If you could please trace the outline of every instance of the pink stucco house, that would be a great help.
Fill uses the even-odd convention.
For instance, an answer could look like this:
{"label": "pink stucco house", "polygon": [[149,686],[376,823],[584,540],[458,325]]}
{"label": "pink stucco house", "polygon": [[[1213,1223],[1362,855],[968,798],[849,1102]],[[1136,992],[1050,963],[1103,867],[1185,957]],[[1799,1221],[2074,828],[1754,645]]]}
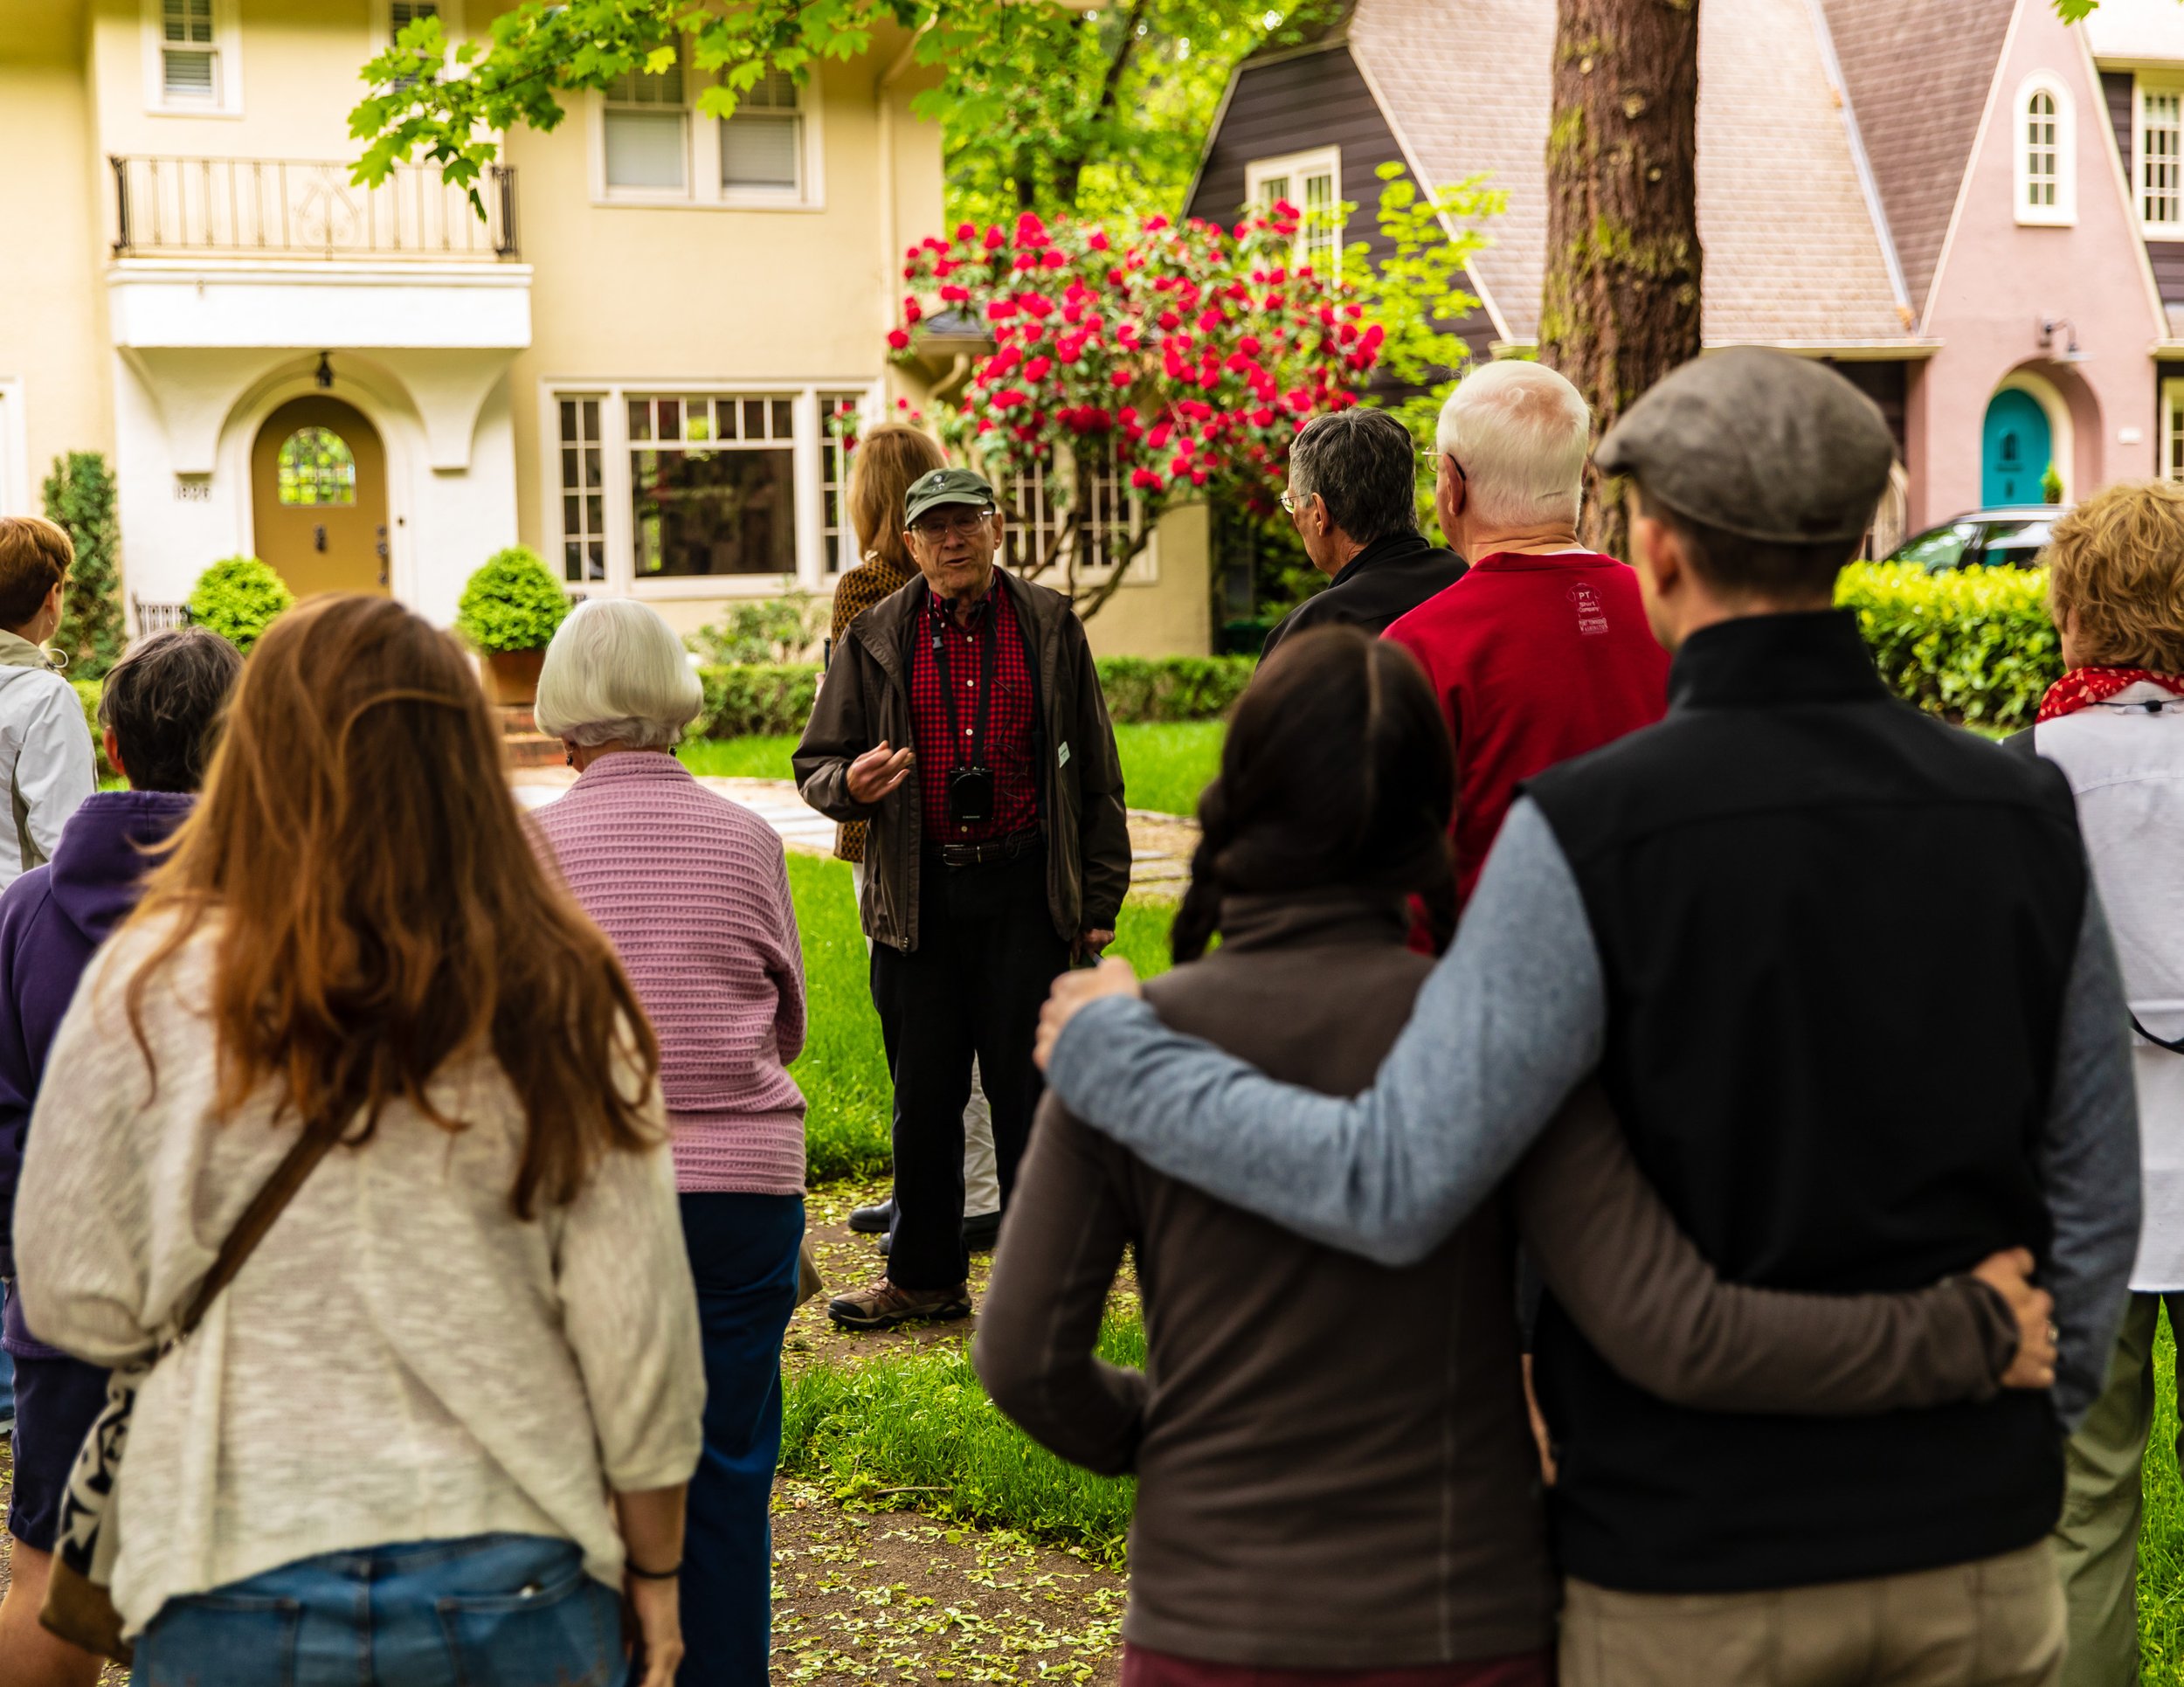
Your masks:
{"label": "pink stucco house", "polygon": [[[1707,347],[1760,343],[1828,360],[1876,399],[1897,434],[1900,480],[1876,521],[1876,545],[1982,504],[2040,502],[2045,481],[2071,501],[2111,481],[2184,473],[2184,8],[2174,0],[2105,0],[2089,24],[2067,27],[2043,0],[1712,0],[1702,11],[1698,176]],[[1233,76],[1189,197],[1190,214],[1219,218],[1280,194],[1302,205],[1355,202],[1343,239],[1372,239],[1377,165],[1392,159],[1434,186],[1483,174],[1510,198],[1470,272],[1481,304],[1465,330],[1478,356],[1535,342],[1547,228],[1544,172],[1555,0],[1358,0],[1344,19],[1307,46],[1248,59]],[[1320,261],[1340,241],[1323,232]]]}

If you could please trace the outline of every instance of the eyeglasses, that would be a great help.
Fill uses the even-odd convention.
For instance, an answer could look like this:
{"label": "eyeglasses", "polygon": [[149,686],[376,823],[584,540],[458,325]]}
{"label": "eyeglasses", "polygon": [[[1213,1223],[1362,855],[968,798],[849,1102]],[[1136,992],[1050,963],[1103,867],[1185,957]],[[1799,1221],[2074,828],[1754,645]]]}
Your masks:
{"label": "eyeglasses", "polygon": [[1419,454],[1420,462],[1427,471],[1437,475],[1441,462],[1445,459],[1459,480],[1469,479],[1462,466],[1452,453],[1435,449],[1420,449]]}
{"label": "eyeglasses", "polygon": [[911,525],[909,531],[930,541],[938,541],[950,535],[966,536],[973,534],[990,519],[992,511],[989,508],[971,514],[946,517],[923,519]]}

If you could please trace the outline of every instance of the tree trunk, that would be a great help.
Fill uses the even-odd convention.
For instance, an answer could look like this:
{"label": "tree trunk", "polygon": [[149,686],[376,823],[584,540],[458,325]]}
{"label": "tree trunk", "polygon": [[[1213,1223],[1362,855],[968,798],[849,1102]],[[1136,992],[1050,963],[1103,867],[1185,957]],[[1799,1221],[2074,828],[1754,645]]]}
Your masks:
{"label": "tree trunk", "polygon": [[[1594,443],[1655,381],[1701,350],[1701,253],[1697,221],[1696,138],[1699,0],[1559,0],[1547,170],[1550,208],[1538,356],[1577,384],[1594,409]],[[1616,556],[1628,556],[1628,519],[1621,499],[1587,464],[1586,542]]]}

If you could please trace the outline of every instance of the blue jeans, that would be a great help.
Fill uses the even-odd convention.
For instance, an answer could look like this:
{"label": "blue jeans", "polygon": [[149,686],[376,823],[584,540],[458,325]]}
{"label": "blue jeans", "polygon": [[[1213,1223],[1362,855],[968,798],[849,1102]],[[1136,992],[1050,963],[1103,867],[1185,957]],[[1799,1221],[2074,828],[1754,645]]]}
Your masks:
{"label": "blue jeans", "polygon": [[681,1605],[687,1650],[677,1687],[766,1687],[771,1646],[771,1494],[783,1428],[779,1352],[795,1300],[804,1209],[801,1197],[721,1193],[685,1193],[681,1198],[683,1227],[697,1292],[708,1388],[702,1458],[689,1490]]}
{"label": "blue jeans", "polygon": [[299,1560],[206,1594],[172,1600],[139,1637],[132,1679],[136,1687],[621,1687],[625,1679],[619,1595],[584,1573],[578,1547],[566,1540],[525,1535],[499,1534],[378,1547]]}

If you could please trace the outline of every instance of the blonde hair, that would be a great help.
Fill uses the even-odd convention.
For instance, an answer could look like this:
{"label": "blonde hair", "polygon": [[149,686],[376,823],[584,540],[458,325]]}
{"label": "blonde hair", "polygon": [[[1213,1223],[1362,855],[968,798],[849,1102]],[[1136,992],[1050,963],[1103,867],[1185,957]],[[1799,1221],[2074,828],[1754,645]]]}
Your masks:
{"label": "blonde hair", "polygon": [[2047,567],[2049,613],[2059,629],[2075,615],[2075,644],[2084,660],[2096,666],[2142,667],[2170,674],[2184,673],[2184,486],[2160,481],[2112,485],[2056,521],[2044,559]]}
{"label": "blonde hair", "polygon": [[73,543],[66,529],[42,516],[0,516],[0,629],[26,626],[35,618],[53,586],[65,579],[74,561]]}
{"label": "blonde hair", "polygon": [[1445,403],[1439,419],[1435,441],[1441,453],[1453,458],[1465,477],[1470,507],[1481,521],[1503,529],[1554,522],[1574,526],[1579,516],[1592,415],[1584,397],[1564,376],[1542,363],[1509,358],[1482,364],[1463,378]]}
{"label": "blonde hair", "polygon": [[539,677],[533,716],[541,732],[588,747],[612,742],[646,750],[672,746],[702,708],[702,688],[680,640],[655,610],[629,598],[595,598],[580,604],[567,617],[549,644]]}
{"label": "blonde hair", "polygon": [[849,512],[860,553],[872,553],[901,571],[916,572],[902,536],[908,487],[925,474],[946,467],[946,460],[937,444],[921,430],[906,425],[889,424],[870,429],[861,436],[854,453],[847,494]]}

